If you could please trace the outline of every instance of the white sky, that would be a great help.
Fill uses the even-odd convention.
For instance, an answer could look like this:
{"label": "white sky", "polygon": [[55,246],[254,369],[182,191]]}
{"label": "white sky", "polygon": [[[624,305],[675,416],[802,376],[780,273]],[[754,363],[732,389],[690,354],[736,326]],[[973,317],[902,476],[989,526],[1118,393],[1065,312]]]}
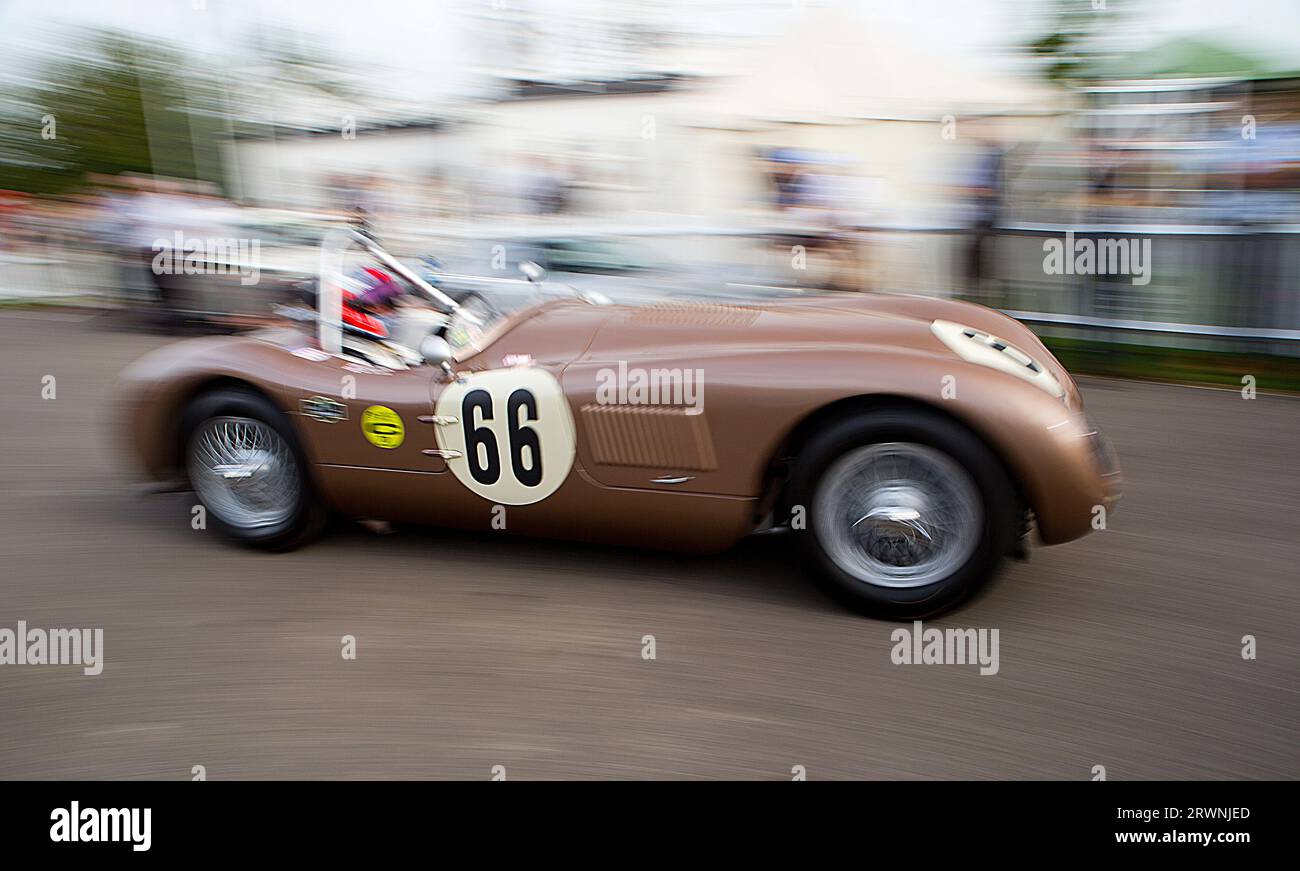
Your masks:
{"label": "white sky", "polygon": [[[532,47],[562,63],[566,53],[583,47],[582,18],[618,7],[669,16],[677,28],[690,32],[745,35],[780,32],[808,8],[836,4],[834,0],[303,0],[48,0],[0,0],[0,71],[21,74],[33,51],[40,52],[63,25],[109,26],[140,32],[172,46],[230,54],[252,31],[282,23],[308,45],[314,45],[366,75],[379,90],[411,100],[437,99],[461,88],[466,65],[484,60],[482,50],[495,31],[491,22],[497,8],[532,10],[540,24]],[[1168,34],[1212,33],[1300,68],[1300,1],[1281,0],[1110,0],[1111,11],[1122,10],[1152,42]],[[917,32],[933,47],[951,46],[953,53],[993,60],[995,50],[1019,44],[1037,32],[1044,0],[837,0],[868,18],[884,18]],[[1092,0],[1075,0],[1085,10]]]}

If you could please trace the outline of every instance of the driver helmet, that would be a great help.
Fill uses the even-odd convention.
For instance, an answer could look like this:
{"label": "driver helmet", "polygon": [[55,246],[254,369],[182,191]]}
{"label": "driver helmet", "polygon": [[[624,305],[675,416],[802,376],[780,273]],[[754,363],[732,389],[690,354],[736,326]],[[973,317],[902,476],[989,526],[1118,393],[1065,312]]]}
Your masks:
{"label": "driver helmet", "polygon": [[391,306],[395,300],[403,294],[403,289],[389,274],[380,269],[364,266],[359,277],[361,282],[365,289],[355,296],[354,300],[357,305],[367,308],[373,308]]}

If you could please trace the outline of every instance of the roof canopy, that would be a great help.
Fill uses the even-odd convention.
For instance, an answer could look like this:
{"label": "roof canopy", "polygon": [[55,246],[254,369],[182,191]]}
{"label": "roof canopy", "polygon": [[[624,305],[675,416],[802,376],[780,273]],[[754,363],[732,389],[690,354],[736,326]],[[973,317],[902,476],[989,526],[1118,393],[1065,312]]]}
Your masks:
{"label": "roof canopy", "polygon": [[1109,64],[1102,65],[1097,72],[1100,77],[1117,79],[1198,78],[1225,78],[1247,80],[1300,77],[1300,72],[1273,61],[1245,51],[1240,51],[1214,38],[1178,37],[1159,44],[1148,50],[1127,53]]}

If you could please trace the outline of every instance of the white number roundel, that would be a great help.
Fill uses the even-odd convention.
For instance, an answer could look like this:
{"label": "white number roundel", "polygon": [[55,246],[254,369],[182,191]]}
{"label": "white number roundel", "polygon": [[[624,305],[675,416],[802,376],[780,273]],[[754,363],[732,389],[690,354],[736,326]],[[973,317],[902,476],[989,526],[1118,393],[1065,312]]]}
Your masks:
{"label": "white number roundel", "polygon": [[451,472],[471,491],[498,504],[523,505],[539,502],[554,493],[569,475],[575,454],[575,426],[560,384],[547,370],[520,367],[465,374],[464,379],[447,385],[436,400],[436,415],[456,419],[457,423],[436,426],[438,447],[460,454],[447,461]]}

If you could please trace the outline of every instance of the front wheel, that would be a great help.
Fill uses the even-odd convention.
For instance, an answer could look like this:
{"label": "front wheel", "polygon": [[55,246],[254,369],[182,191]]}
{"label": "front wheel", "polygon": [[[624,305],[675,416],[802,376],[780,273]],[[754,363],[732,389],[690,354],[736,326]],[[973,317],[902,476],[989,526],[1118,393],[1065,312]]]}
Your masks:
{"label": "front wheel", "polygon": [[290,422],[266,397],[247,389],[224,388],[201,395],[186,408],[182,423],[185,467],[192,487],[216,527],[230,538],[245,544],[272,550],[287,550],[307,541],[323,528],[326,512],[311,490],[305,459]]}
{"label": "front wheel", "polygon": [[805,506],[808,523],[799,535],[821,581],[836,598],[862,613],[894,619],[918,619],[947,610],[975,591],[993,575],[1016,535],[1016,491],[998,458],[981,440],[963,426],[937,413],[916,409],[881,409],[838,421],[813,438],[803,452],[791,478],[792,503]]}

